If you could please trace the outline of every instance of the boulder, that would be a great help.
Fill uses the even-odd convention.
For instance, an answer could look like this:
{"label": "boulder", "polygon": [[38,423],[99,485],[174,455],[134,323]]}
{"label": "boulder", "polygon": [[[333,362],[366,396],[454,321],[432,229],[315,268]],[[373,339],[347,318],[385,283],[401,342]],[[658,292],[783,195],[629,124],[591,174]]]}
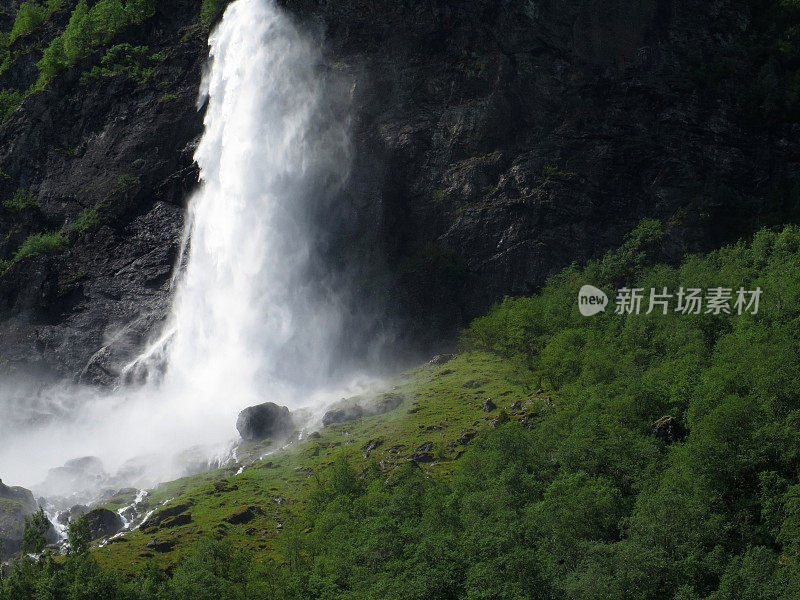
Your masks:
{"label": "boulder", "polygon": [[341,423],[354,420],[363,416],[364,412],[363,408],[359,405],[353,405],[346,407],[327,411],[324,415],[322,421],[323,425],[326,426],[337,423]]}
{"label": "boulder", "polygon": [[289,408],[270,402],[248,407],[240,412],[237,419],[236,427],[241,437],[245,440],[255,441],[273,437],[286,437],[294,430],[294,424]]}
{"label": "boulder", "polygon": [[124,523],[119,514],[106,508],[101,507],[90,510],[85,516],[89,524],[92,540],[96,540],[105,537],[109,537],[119,532],[124,527]]}
{"label": "boulder", "polygon": [[650,430],[650,435],[668,444],[679,441],[684,437],[685,433],[680,423],[673,416],[663,416],[651,425]]}
{"label": "boulder", "polygon": [[487,398],[483,406],[483,411],[485,412],[489,412],[493,411],[498,408],[497,407],[495,403],[493,402],[492,398]]}
{"label": "boulder", "polygon": [[440,365],[444,364],[448,362],[454,358],[454,354],[436,354],[429,362],[429,364],[434,365]]}

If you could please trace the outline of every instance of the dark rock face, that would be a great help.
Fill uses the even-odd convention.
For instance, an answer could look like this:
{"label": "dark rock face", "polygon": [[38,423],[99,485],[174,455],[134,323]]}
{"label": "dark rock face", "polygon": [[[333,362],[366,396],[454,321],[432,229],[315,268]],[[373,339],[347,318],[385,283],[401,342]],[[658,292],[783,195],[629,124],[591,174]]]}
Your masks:
{"label": "dark rock face", "polygon": [[[8,177],[0,178],[0,201],[10,197],[16,189],[30,190],[38,206],[22,214],[0,209],[0,256],[7,259],[30,232],[56,231],[75,220],[82,210],[96,207],[102,224],[81,235],[71,234],[68,251],[31,258],[15,265],[0,277],[0,338],[9,369],[33,371],[39,378],[68,376],[96,384],[110,384],[165,316],[169,303],[169,284],[179,246],[186,196],[197,180],[192,144],[202,131],[202,115],[195,108],[201,69],[206,57],[206,40],[193,35],[181,42],[181,30],[194,20],[185,3],[166,3],[152,25],[127,32],[130,44],[145,44],[170,55],[152,80],[141,85],[125,75],[78,84],[79,75],[100,57],[90,57],[29,98],[0,127],[0,168]],[[66,23],[74,3],[69,1],[48,24],[52,36]],[[16,66],[0,76],[0,87],[20,87],[12,78],[25,76]],[[167,100],[158,82],[172,79]]]}
{"label": "dark rock face", "polygon": [[122,518],[117,513],[105,508],[95,508],[86,513],[85,516],[89,524],[92,539],[95,540],[105,537],[109,537],[117,533],[123,528],[124,524]]}
{"label": "dark rock face", "polygon": [[24,488],[6,486],[0,479],[0,540],[3,546],[0,555],[0,559],[7,557],[19,550],[23,539],[25,517],[36,511],[38,507],[31,492]]}
{"label": "dark rock face", "polygon": [[288,408],[270,402],[246,408],[239,413],[236,424],[237,429],[241,437],[246,440],[260,440],[272,437],[287,437],[292,431],[294,426],[291,414]]}
{"label": "dark rock face", "polygon": [[[326,67],[352,99],[354,157],[351,177],[334,214],[327,207],[314,216],[319,267],[358,283],[350,344],[354,347],[378,332],[363,325],[367,304],[400,319],[415,340],[438,341],[506,295],[530,294],[561,268],[614,248],[641,218],[654,217],[670,224],[660,251],[668,258],[736,239],[764,223],[797,219],[798,145],[790,125],[743,120],[734,95],[697,84],[695,62],[725,54],[752,33],[747,3],[686,0],[546,0],[510,2],[487,0],[325,2],[298,0],[286,4],[304,26],[327,45]],[[140,84],[123,75],[78,85],[80,74],[98,58],[91,57],[26,100],[0,127],[1,200],[21,189],[30,189],[39,207],[19,214],[0,209],[0,257],[8,259],[29,233],[58,230],[86,208],[102,206],[102,225],[70,240],[69,250],[20,262],[0,276],[0,336],[5,366],[34,370],[39,378],[70,376],[94,384],[109,384],[164,319],[170,300],[170,280],[179,245],[185,202],[198,177],[191,157],[203,123],[195,102],[207,51],[195,4],[165,0],[153,21],[125,33],[125,40],[168,54],[151,81]],[[36,58],[31,54],[0,75],[0,87],[28,87]],[[46,34],[65,26],[72,3],[67,2],[48,24]]]}

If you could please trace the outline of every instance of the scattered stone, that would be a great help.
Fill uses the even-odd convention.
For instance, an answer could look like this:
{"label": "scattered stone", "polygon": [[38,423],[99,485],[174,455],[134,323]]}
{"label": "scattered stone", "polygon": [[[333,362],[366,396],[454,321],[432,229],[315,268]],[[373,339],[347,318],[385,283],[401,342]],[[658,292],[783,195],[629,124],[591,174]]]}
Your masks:
{"label": "scattered stone", "polygon": [[188,513],[184,513],[171,517],[164,520],[161,525],[162,528],[170,528],[191,523],[192,521],[192,516]]}
{"label": "scattered stone", "polygon": [[186,502],[188,503],[181,503],[169,506],[161,509],[152,514],[141,526],[143,528],[160,527],[165,520],[185,512],[192,507],[192,503]]}
{"label": "scattered stone", "polygon": [[151,549],[157,552],[162,553],[168,552],[172,550],[176,544],[176,540],[159,540],[158,538],[154,538],[149,541],[146,546]]}
{"label": "scattered stone", "polygon": [[487,398],[483,406],[483,411],[486,412],[491,412],[498,408],[497,407],[495,403],[493,402],[492,398]]}
{"label": "scattered stone", "polygon": [[379,447],[383,443],[383,439],[371,439],[364,445],[363,449],[365,458],[373,451]]}
{"label": "scattered stone", "polygon": [[523,409],[523,406],[521,401],[516,401],[510,405],[509,410],[515,411],[519,411]]}
{"label": "scattered stone", "polygon": [[272,437],[283,438],[291,434],[295,428],[289,408],[270,402],[248,407],[240,412],[237,419],[236,427],[243,440],[257,441]]}
{"label": "scattered stone", "polygon": [[413,461],[417,463],[428,463],[434,461],[434,455],[429,452],[416,452],[409,458]]}

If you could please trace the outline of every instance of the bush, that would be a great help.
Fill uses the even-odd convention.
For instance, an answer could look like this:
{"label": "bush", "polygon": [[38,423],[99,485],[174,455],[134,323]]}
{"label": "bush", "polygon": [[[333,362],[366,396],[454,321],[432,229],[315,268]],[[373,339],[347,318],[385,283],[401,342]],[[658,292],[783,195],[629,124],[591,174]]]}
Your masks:
{"label": "bush", "polygon": [[17,39],[27,35],[39,27],[46,19],[48,15],[48,11],[46,7],[37,5],[31,1],[21,3],[9,36],[9,43],[13,43]]}
{"label": "bush", "polygon": [[209,27],[216,21],[228,3],[228,0],[202,0],[200,17],[204,26]]}
{"label": "bush", "polygon": [[23,94],[17,90],[13,89],[4,89],[0,91],[0,122],[5,121],[12,112],[18,107],[22,100]]}
{"label": "bush", "polygon": [[37,255],[53,253],[59,252],[65,249],[68,245],[66,237],[61,232],[49,232],[32,234],[25,240],[17,251],[12,259],[15,263]]}
{"label": "bush", "polygon": [[82,235],[95,228],[101,223],[100,216],[97,210],[93,208],[86,208],[77,216],[75,220],[63,229],[63,234],[75,233],[79,235]]}
{"label": "bush", "polygon": [[15,211],[20,211],[32,208],[38,208],[39,205],[34,198],[33,193],[29,190],[18,188],[12,197],[3,202],[3,206],[8,210]]}
{"label": "bush", "polygon": [[85,0],[80,0],[73,11],[68,24],[63,34],[52,41],[37,64],[40,72],[39,79],[33,88],[40,88],[63,70],[75,64],[96,50],[108,44],[120,30],[126,26],[139,24],[154,14],[156,5],[155,0],[129,0],[124,6],[121,0],[101,0],[90,8]]}
{"label": "bush", "polygon": [[141,84],[146,82],[152,75],[160,62],[164,60],[164,55],[160,53],[152,53],[148,46],[132,46],[127,43],[114,45],[106,51],[99,66],[95,66],[81,77],[81,83],[85,83],[92,79],[97,79],[103,77],[111,77],[122,74],[126,74]]}

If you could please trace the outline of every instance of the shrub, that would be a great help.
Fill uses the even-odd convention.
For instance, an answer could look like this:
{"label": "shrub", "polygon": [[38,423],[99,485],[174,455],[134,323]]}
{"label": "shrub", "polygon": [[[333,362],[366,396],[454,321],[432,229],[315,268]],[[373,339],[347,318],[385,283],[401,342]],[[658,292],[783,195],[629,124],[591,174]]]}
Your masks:
{"label": "shrub", "polygon": [[151,52],[148,46],[132,46],[126,43],[113,46],[106,51],[99,66],[95,66],[81,77],[81,83],[85,83],[92,79],[104,77],[111,77],[122,74],[126,74],[140,83],[144,83],[150,78],[160,62],[164,60],[164,54]]}
{"label": "shrub", "polygon": [[13,257],[13,262],[18,262],[37,255],[53,253],[63,251],[67,246],[67,239],[61,232],[33,233],[24,241]]}
{"label": "shrub", "polygon": [[8,199],[3,202],[3,206],[7,209],[13,211],[20,211],[31,208],[38,208],[39,206],[34,197],[33,193],[29,190],[19,188],[10,199]]}
{"label": "shrub", "polygon": [[97,210],[93,208],[86,208],[77,216],[75,220],[63,229],[63,234],[76,233],[82,235],[95,228],[100,224],[100,216]]}
{"label": "shrub", "polygon": [[37,5],[31,1],[21,3],[9,36],[9,43],[13,43],[17,39],[27,35],[39,27],[47,18],[48,12],[46,7]]}
{"label": "shrub", "polygon": [[66,68],[73,65],[96,50],[108,44],[121,29],[130,24],[138,25],[155,13],[155,0],[129,0],[124,6],[121,0],[101,0],[90,8],[85,0],[81,0],[72,12],[69,22],[63,34],[52,41],[37,65],[40,71],[40,76],[34,88],[40,88]]}
{"label": "shrub", "polygon": [[224,9],[227,4],[227,0],[203,0],[201,6],[201,11],[200,15],[202,24],[207,27],[211,26],[217,19]]}
{"label": "shrub", "polygon": [[20,104],[23,96],[22,93],[14,89],[4,89],[0,91],[0,122],[4,121]]}

